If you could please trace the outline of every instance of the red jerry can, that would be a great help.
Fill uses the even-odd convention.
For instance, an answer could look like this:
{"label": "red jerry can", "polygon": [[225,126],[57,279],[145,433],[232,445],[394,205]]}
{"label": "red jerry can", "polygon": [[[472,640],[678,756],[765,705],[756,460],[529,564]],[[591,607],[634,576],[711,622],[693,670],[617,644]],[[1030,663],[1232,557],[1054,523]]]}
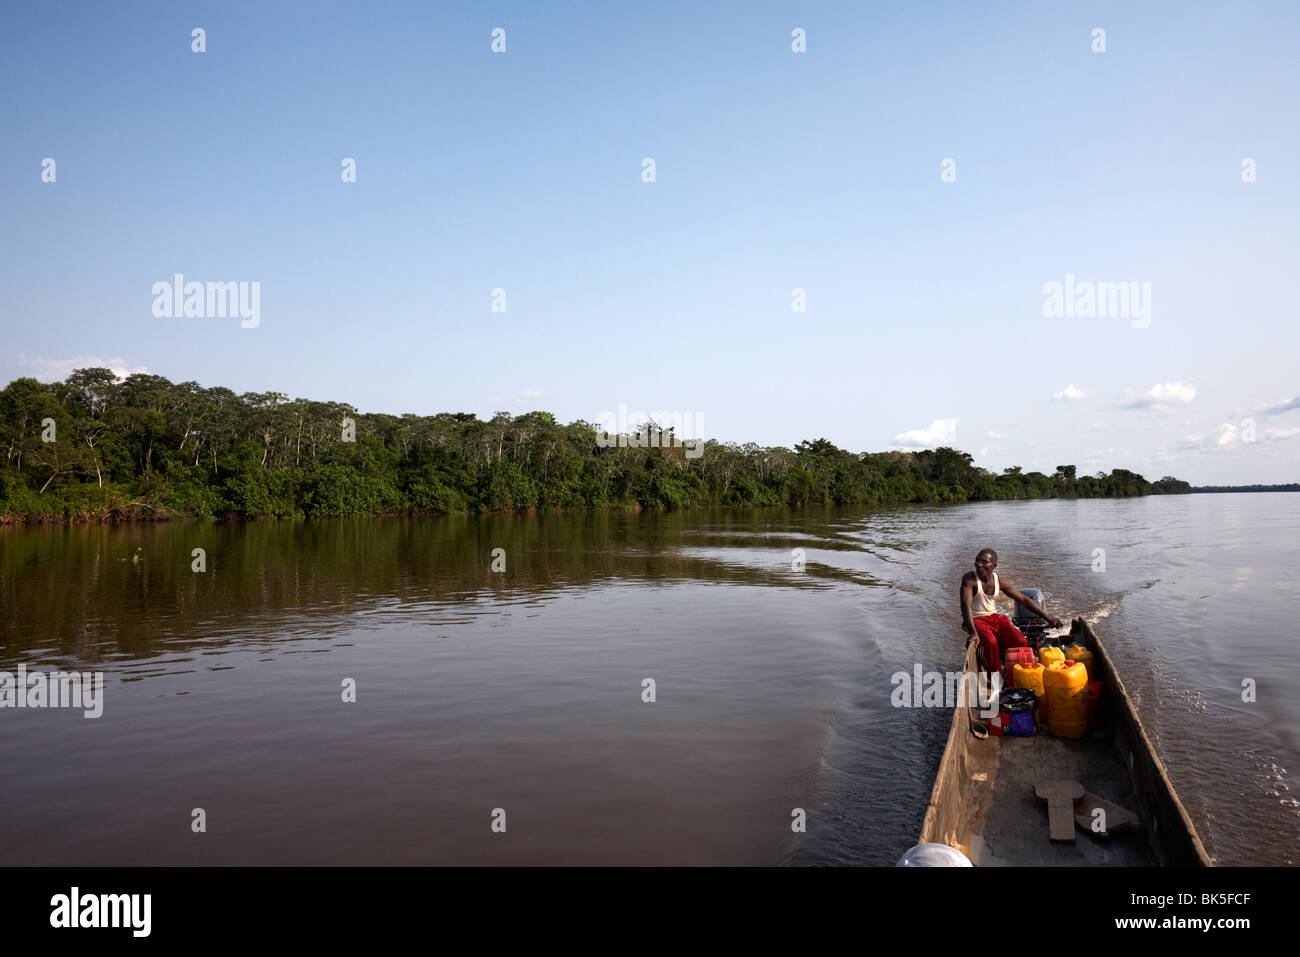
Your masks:
{"label": "red jerry can", "polygon": [[1101,704],[1104,685],[1102,681],[1090,680],[1087,684],[1086,715],[1086,721],[1089,731],[1095,728],[1100,724],[1101,710]]}
{"label": "red jerry can", "polygon": [[1003,673],[1004,677],[1004,687],[1013,687],[1013,669],[1016,664],[1020,664],[1026,667],[1032,666],[1037,660],[1035,653],[1032,648],[1026,647],[1009,648],[1002,652],[1004,667]]}

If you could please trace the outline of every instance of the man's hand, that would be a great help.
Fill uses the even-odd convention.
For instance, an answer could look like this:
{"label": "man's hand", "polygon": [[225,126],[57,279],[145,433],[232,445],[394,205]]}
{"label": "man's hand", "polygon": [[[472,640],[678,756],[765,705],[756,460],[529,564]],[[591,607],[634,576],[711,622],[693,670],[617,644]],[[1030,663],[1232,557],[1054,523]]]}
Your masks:
{"label": "man's hand", "polygon": [[1062,627],[1063,623],[1061,619],[1057,618],[1048,618],[1047,621],[1050,626],[1056,628]]}

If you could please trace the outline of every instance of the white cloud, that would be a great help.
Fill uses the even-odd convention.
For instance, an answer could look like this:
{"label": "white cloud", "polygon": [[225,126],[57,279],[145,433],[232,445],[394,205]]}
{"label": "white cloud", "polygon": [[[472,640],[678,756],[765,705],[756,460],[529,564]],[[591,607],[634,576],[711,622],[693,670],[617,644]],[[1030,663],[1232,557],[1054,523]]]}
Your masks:
{"label": "white cloud", "polygon": [[1116,450],[1111,447],[1106,449],[1083,457],[1081,461],[1088,462],[1095,462],[1103,459],[1107,459],[1115,454]]}
{"label": "white cloud", "polygon": [[1177,443],[1177,448],[1184,451],[1203,452],[1212,451],[1219,448],[1218,436],[1222,431],[1222,425],[1219,430],[1216,430],[1216,434],[1208,435],[1197,433],[1188,434],[1182,440]]}
{"label": "white cloud", "polygon": [[107,358],[85,355],[64,359],[37,357],[28,357],[24,355],[19,357],[18,364],[25,369],[31,370],[33,376],[41,381],[47,382],[62,381],[76,369],[89,368],[108,368],[119,378],[124,378],[133,373],[149,373],[145,366],[132,366],[122,357]]}
{"label": "white cloud", "polygon": [[1279,441],[1294,438],[1300,435],[1300,427],[1295,427],[1286,429],[1266,429],[1263,434],[1265,439],[1269,441]]}
{"label": "white cloud", "polygon": [[1129,395],[1126,400],[1120,403],[1121,407],[1131,409],[1145,409],[1168,412],[1177,404],[1189,404],[1195,399],[1196,391],[1192,385],[1179,381],[1155,384],[1150,390],[1137,396]]}
{"label": "white cloud", "polygon": [[996,439],[1004,439],[1008,437],[1006,433],[1002,433],[994,431],[989,431],[985,434],[987,438]]}
{"label": "white cloud", "polygon": [[[1248,421],[1241,426],[1230,423],[1221,423],[1213,432],[1204,435],[1199,433],[1186,435],[1177,445],[1180,450],[1201,453],[1220,452],[1254,445],[1256,441],[1252,436],[1253,424]],[[1265,442],[1273,442],[1284,441],[1300,437],[1300,427],[1282,429],[1266,429],[1257,437]]]}
{"label": "white cloud", "polygon": [[509,397],[499,394],[490,396],[489,401],[503,410],[507,408],[529,411],[536,410],[538,401],[549,397],[549,393],[531,389],[525,389],[513,397]]}
{"label": "white cloud", "polygon": [[1090,394],[1077,388],[1073,384],[1069,384],[1066,388],[1052,394],[1053,401],[1074,400],[1080,400],[1087,397]]}
{"label": "white cloud", "polygon": [[907,448],[936,448],[942,446],[951,446],[956,439],[957,418],[935,419],[928,428],[910,430],[896,435],[893,440],[897,445]]}
{"label": "white cloud", "polygon": [[[1197,433],[1187,435],[1176,445],[1181,450],[1203,453],[1228,450],[1233,447],[1251,444],[1250,434],[1243,433],[1240,427],[1231,423],[1221,423],[1212,433],[1205,435]],[[1300,434],[1300,428],[1295,431]]]}
{"label": "white cloud", "polygon": [[1288,400],[1282,400],[1266,409],[1269,414],[1278,414],[1295,409],[1300,408],[1300,394]]}

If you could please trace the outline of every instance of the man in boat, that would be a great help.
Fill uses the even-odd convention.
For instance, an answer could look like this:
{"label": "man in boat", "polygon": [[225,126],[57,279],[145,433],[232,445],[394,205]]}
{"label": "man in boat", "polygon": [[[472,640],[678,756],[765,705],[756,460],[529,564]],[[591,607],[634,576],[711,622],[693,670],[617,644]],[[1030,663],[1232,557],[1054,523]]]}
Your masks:
{"label": "man in boat", "polygon": [[995,601],[1000,595],[1005,595],[1048,622],[1053,627],[1061,627],[1061,619],[1050,616],[1040,606],[1020,592],[1004,578],[1000,579],[995,571],[998,561],[996,551],[985,547],[976,555],[974,572],[966,572],[962,579],[960,591],[963,629],[968,635],[968,643],[979,639],[982,658],[986,668],[991,671],[1001,670],[1000,652],[1008,648],[1029,646],[1027,640],[1005,615],[997,613]]}

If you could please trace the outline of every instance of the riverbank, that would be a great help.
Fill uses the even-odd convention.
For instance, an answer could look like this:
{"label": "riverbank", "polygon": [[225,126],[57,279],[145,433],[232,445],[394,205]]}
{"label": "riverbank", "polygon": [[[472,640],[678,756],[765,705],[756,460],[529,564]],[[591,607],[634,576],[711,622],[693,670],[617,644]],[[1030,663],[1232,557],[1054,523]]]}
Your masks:
{"label": "riverbank", "polygon": [[364,414],[343,403],[288,398],[278,393],[243,394],[138,373],[119,380],[108,369],[81,369],[57,384],[19,378],[0,391],[0,513],[9,524],[134,522],[176,518],[335,517],[389,514],[499,513],[540,509],[596,510],[823,504],[879,506],[1054,498],[1115,498],[1190,491],[1190,484],[1168,475],[1154,482],[1126,469],[1079,476],[1074,465],[1061,465],[1050,475],[1013,466],[998,473],[977,466],[971,454],[947,447],[914,451],[850,452],[821,437],[786,448],[698,439],[651,422],[613,436],[582,420],[563,425],[550,412],[499,413],[487,422],[465,412],[427,416]]}
{"label": "riverbank", "polygon": [[[189,513],[166,507],[153,507],[136,502],[94,511],[79,511],[69,508],[60,512],[0,512],[0,527],[110,525],[196,521],[243,522],[271,520],[305,520],[313,518],[358,517],[437,517],[453,514],[464,515],[495,515],[574,514],[605,512],[678,511],[688,512],[712,509],[744,507],[758,509],[837,505],[859,505],[881,507],[918,504],[966,504],[982,501],[999,501],[1095,498],[1108,496],[1053,495],[1028,497],[1020,499],[963,499],[942,503],[926,500],[857,502],[797,502],[707,503],[679,506],[634,502],[585,507],[556,505],[496,508],[436,510],[409,508],[389,508],[343,515],[294,513],[273,515],[253,514],[228,509],[216,514]],[[1185,494],[1161,492],[1140,494]]]}

